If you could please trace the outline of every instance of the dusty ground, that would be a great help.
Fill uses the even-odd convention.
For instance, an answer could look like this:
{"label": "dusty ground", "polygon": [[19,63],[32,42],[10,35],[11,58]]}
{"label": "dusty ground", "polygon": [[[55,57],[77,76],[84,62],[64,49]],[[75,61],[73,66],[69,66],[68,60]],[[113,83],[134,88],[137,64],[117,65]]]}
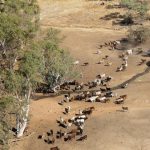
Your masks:
{"label": "dusty ground", "polygon": [[[111,21],[100,20],[99,18],[111,12],[123,12],[123,10],[111,9],[107,9],[103,6],[99,5],[102,1],[88,2],[81,0],[38,0],[41,7],[41,24],[44,29],[51,26],[56,27],[62,31],[62,34],[66,36],[62,46],[68,50],[75,59],[80,60],[81,64],[88,61],[90,65],[86,67],[82,66],[77,67],[78,70],[84,74],[84,78],[79,80],[85,81],[93,80],[97,74],[105,73],[114,77],[114,78],[110,85],[116,85],[128,79],[137,73],[142,72],[146,67],[146,65],[141,66],[137,66],[137,64],[140,60],[142,56],[133,55],[129,57],[129,66],[126,72],[120,73],[116,73],[115,70],[121,63],[117,56],[123,52],[117,51],[111,51],[106,48],[101,50],[102,54],[99,56],[94,54],[98,49],[98,45],[111,40],[116,40],[126,36],[126,28],[116,26],[112,26]],[[120,94],[128,94],[128,98],[126,101],[125,105],[129,107],[129,112],[120,112],[121,106],[117,106],[111,102],[108,104],[77,102],[70,103],[72,110],[70,116],[73,116],[80,108],[84,108],[90,106],[95,106],[96,110],[90,117],[86,123],[85,132],[88,136],[87,140],[83,142],[71,141],[73,142],[66,143],[62,141],[57,141],[55,145],[60,147],[61,150],[150,150],[150,91],[149,93],[150,86],[150,76],[147,74],[137,79],[137,80],[130,84],[128,88],[123,90],[117,90],[116,92]],[[31,106],[31,115],[29,123],[28,134],[30,136],[24,137],[19,141],[11,144],[11,150],[49,150],[51,146],[36,138],[38,135],[51,129],[57,129],[56,120],[60,116],[69,117],[62,114],[64,108],[56,103],[64,97],[60,96],[55,98],[42,98],[36,101],[32,101]],[[111,67],[95,64],[106,54],[110,56],[110,61],[114,63]],[[143,49],[148,48],[149,44],[146,44]],[[105,2],[108,4],[111,2]]]}

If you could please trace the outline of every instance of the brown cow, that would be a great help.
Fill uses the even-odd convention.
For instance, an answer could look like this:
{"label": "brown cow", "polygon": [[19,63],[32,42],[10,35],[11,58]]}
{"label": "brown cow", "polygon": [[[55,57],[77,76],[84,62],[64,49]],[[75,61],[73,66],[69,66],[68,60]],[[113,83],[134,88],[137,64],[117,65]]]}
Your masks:
{"label": "brown cow", "polygon": [[76,135],[76,133],[75,133],[68,135],[68,137],[63,140],[68,141],[69,141],[73,139],[75,139]]}
{"label": "brown cow", "polygon": [[81,136],[77,141],[80,141],[87,140],[87,135],[83,135],[85,136]]}
{"label": "brown cow", "polygon": [[50,148],[50,150],[60,150],[57,146],[55,147]]}

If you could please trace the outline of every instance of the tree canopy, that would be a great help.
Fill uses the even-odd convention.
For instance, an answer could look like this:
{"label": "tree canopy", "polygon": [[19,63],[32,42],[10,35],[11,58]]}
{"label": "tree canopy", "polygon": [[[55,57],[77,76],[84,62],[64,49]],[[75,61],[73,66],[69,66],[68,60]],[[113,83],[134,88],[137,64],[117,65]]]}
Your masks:
{"label": "tree canopy", "polygon": [[70,54],[66,50],[62,49],[59,45],[62,40],[60,37],[58,30],[50,29],[48,30],[46,35],[44,35],[42,39],[37,39],[37,34],[39,31],[39,8],[36,0],[1,0],[0,3],[0,68],[0,112],[1,116],[0,121],[0,144],[4,145],[3,147],[7,146],[9,138],[10,132],[15,125],[17,137],[21,137],[27,125],[28,119],[30,101],[31,93],[38,87],[36,86],[42,83],[46,83],[47,88],[52,88],[65,80],[74,76],[72,61]]}

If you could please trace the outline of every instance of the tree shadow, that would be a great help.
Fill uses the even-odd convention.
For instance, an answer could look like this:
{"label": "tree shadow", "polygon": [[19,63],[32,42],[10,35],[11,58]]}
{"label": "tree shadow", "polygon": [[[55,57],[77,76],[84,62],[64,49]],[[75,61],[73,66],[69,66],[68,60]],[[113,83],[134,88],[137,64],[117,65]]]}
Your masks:
{"label": "tree shadow", "polygon": [[121,16],[119,12],[113,12],[115,13],[111,13],[107,15],[104,15],[106,16],[99,18],[105,20],[110,20],[120,18],[122,18],[122,14]]}

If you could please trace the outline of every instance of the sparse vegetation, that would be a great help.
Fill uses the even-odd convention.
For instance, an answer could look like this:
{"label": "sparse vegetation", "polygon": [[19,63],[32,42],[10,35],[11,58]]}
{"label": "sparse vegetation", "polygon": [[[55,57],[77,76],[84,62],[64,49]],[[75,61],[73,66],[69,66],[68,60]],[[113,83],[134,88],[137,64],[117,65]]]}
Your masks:
{"label": "sparse vegetation", "polygon": [[148,10],[148,3],[145,1],[131,0],[121,0],[121,6],[128,8],[128,9],[136,12],[140,15],[142,16],[146,14]]}
{"label": "sparse vegetation", "polygon": [[148,27],[140,26],[136,26],[138,27],[131,27],[128,32],[129,32],[128,37],[129,41],[134,44],[140,44],[144,42],[149,39],[150,35],[150,28]]}

